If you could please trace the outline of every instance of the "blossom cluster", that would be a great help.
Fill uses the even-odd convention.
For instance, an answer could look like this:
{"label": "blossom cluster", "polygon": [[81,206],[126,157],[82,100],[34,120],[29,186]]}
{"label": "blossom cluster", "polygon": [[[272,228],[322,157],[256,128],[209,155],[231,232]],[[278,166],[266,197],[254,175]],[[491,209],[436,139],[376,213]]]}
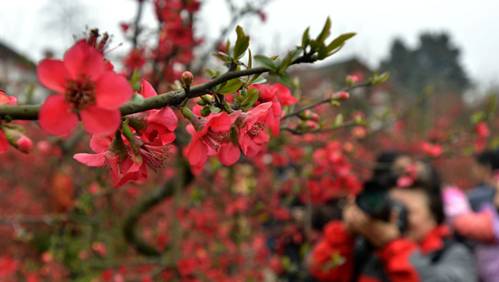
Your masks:
{"label": "blossom cluster", "polygon": [[[241,154],[249,158],[255,157],[266,147],[271,135],[277,136],[280,131],[280,120],[284,113],[283,107],[295,104],[297,100],[286,86],[280,83],[268,84],[253,84],[222,96],[226,107],[213,103],[213,95],[205,95],[191,110],[188,105],[181,105],[178,110],[171,107],[165,107],[125,116],[120,115],[120,107],[132,99],[144,100],[158,95],[152,84],[144,78],[136,92],[125,75],[116,71],[111,63],[103,56],[107,37],[100,39],[94,34],[90,38],[77,41],[65,54],[63,60],[45,59],[40,62],[37,71],[40,82],[55,93],[48,97],[40,108],[39,119],[40,126],[45,132],[62,137],[68,137],[81,121],[85,131],[91,135],[90,146],[94,153],[78,153],[73,157],[78,161],[90,167],[109,166],[113,184],[117,187],[131,181],[141,183],[147,179],[148,168],[155,170],[165,167],[168,159],[176,153],[174,142],[181,112],[186,118],[187,124],[186,129],[193,137],[183,151],[195,173],[199,173],[210,156],[216,156],[223,165],[232,165],[240,159]],[[26,147],[24,138],[18,138],[16,146],[22,149]],[[184,82],[192,83],[192,75],[184,75]],[[2,95],[4,103],[16,103],[10,98]],[[203,105],[214,112],[203,113]],[[0,145],[5,143],[5,138],[0,134]],[[250,95],[257,98],[250,102],[246,101]]]}

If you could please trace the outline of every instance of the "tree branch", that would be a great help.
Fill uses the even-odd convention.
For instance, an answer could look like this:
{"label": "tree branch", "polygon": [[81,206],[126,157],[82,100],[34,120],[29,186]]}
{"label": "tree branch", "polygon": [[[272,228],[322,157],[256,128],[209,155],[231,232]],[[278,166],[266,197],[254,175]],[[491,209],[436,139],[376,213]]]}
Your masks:
{"label": "tree branch", "polygon": [[138,38],[142,30],[140,26],[140,22],[143,14],[143,11],[144,1],[138,1],[137,13],[135,17],[134,24],[134,31],[132,39],[132,48],[135,49],[138,47]]}
{"label": "tree branch", "polygon": [[138,252],[146,256],[154,257],[161,255],[161,252],[146,242],[139,234],[137,230],[137,226],[142,215],[146,213],[165,199],[174,196],[176,181],[180,181],[186,186],[192,182],[194,178],[189,168],[187,161],[182,158],[179,162],[181,173],[177,176],[184,178],[182,179],[174,178],[167,182],[160,188],[149,194],[131,209],[124,222],[123,229],[123,234],[127,242],[133,246]]}
{"label": "tree branch", "polygon": [[[282,117],[281,120],[283,120],[296,116],[305,111],[316,107],[323,104],[329,103],[335,98],[331,97],[327,97],[308,105],[301,108],[297,110]],[[345,91],[349,92],[355,89],[360,88],[372,86],[372,82],[368,81],[368,82],[361,83],[346,87],[339,91]]]}
{"label": "tree branch", "polygon": [[[177,105],[185,99],[194,98],[205,94],[211,90],[216,86],[232,79],[240,77],[269,72],[270,69],[263,67],[258,67],[239,71],[234,71],[228,72],[208,82],[191,88],[187,96],[183,89],[166,92],[154,97],[151,97],[139,102],[128,102],[120,108],[121,114],[124,116],[153,109],[160,108],[170,105]],[[0,105],[0,118],[3,118],[15,120],[37,120],[40,108],[40,105]],[[301,63],[301,61],[297,61],[297,63]]]}

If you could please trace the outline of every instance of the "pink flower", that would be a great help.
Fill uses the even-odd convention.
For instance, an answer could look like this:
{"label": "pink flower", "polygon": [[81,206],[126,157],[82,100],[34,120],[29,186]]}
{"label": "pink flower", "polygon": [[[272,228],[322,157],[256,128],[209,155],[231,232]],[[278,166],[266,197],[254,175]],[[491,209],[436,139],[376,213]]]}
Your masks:
{"label": "pink flower", "polygon": [[37,72],[40,82],[46,87],[56,92],[56,95],[49,96],[41,107],[39,117],[40,126],[47,132],[55,135],[64,136],[70,134],[80,119],[86,131],[93,134],[111,134],[118,129],[121,119],[119,107],[130,99],[133,93],[132,88],[124,77],[110,70],[108,65],[101,53],[81,39],[65,53],[63,60],[44,59],[38,66]]}
{"label": "pink flower", "polygon": [[272,131],[272,135],[278,135],[280,130],[280,121],[282,114],[282,106],[289,106],[297,103],[297,99],[293,96],[292,96],[290,91],[285,85],[278,83],[273,84],[255,84],[251,86],[259,91],[259,101],[262,103],[268,102],[272,102],[272,111],[273,115],[268,115],[267,120],[268,124]]}
{"label": "pink flower", "polygon": [[228,115],[225,111],[217,114],[212,114],[202,121],[203,125],[199,131],[195,131],[192,125],[189,125],[187,129],[192,136],[191,141],[185,149],[184,153],[195,173],[196,172],[200,172],[207,160],[209,156],[217,155],[221,163],[228,166],[234,164],[240,157],[240,152],[238,146],[232,142],[231,135],[231,127],[240,114],[240,112],[234,112]]}
{"label": "pink flower", "polygon": [[437,144],[433,144],[428,142],[423,142],[421,146],[423,152],[429,156],[435,158],[436,158],[442,155],[443,151],[442,146]]}
{"label": "pink flower", "polygon": [[475,126],[475,131],[478,136],[478,137],[482,138],[486,138],[490,136],[490,130],[487,124],[487,123],[482,121],[482,122],[477,123]]}
{"label": "pink flower", "polygon": [[267,132],[269,116],[273,118],[273,113],[271,109],[274,103],[270,102],[266,102],[259,105],[243,114],[243,124],[239,130],[239,143],[243,154],[249,157],[254,157],[260,152],[269,141],[270,137]]}
{"label": "pink flower", "polygon": [[92,154],[83,153],[75,154],[73,158],[79,162],[91,167],[97,167],[108,166],[111,171],[113,186],[118,187],[128,182],[132,181],[140,183],[144,181],[147,177],[147,169],[144,162],[140,158],[136,158],[129,154],[128,148],[122,148],[121,152],[117,151],[120,150],[112,147],[113,139],[109,136],[99,136],[95,135],[91,137],[90,145],[91,149],[96,153]]}
{"label": "pink flower", "polygon": [[0,105],[16,105],[17,103],[17,99],[16,97],[7,95],[4,91],[0,89]]}
{"label": "pink flower", "polygon": [[4,132],[1,129],[0,131],[0,154],[3,153],[7,152],[7,151],[9,147],[9,143],[6,137]]}
{"label": "pink flower", "polygon": [[19,267],[19,265],[17,261],[12,258],[8,256],[3,256],[1,257],[0,258],[0,277],[7,278],[14,274],[15,274]]}
{"label": "pink flower", "polygon": [[[174,111],[169,107],[165,107],[159,110],[150,110],[146,112],[145,121],[146,122],[144,130],[141,132],[141,136],[144,142],[156,145],[164,145],[172,143],[176,139],[175,133],[178,123],[178,119]],[[141,95],[146,98],[158,95],[151,84],[144,79],[141,84]]]}
{"label": "pink flower", "polygon": [[[7,95],[3,90],[0,90],[0,105],[14,105],[18,102],[17,101],[16,97]],[[0,127],[0,153],[4,153],[8,150],[9,146],[9,143],[5,134]],[[2,122],[0,119],[0,126]]]}

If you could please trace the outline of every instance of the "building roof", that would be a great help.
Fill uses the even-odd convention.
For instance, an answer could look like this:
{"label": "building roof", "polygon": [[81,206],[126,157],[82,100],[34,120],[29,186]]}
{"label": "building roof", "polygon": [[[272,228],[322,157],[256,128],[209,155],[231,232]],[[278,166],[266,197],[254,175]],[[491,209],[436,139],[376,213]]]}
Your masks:
{"label": "building roof", "polygon": [[12,59],[18,63],[22,66],[31,69],[36,69],[36,65],[31,59],[24,55],[18,52],[11,47],[9,46],[5,43],[1,41],[0,42],[0,59],[4,59],[8,58]]}

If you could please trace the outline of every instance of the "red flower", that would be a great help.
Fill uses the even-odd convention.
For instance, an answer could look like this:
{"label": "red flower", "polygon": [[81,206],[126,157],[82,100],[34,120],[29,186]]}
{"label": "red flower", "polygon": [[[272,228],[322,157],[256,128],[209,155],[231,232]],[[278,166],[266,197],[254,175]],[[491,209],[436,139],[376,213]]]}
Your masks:
{"label": "red flower", "polygon": [[7,95],[4,91],[0,89],[0,105],[16,105],[17,103],[17,99],[16,97]]}
{"label": "red flower", "polygon": [[[7,95],[4,91],[0,89],[0,105],[16,105],[17,101],[16,97]],[[1,126],[0,129],[0,153],[3,153],[7,151],[9,147],[9,143],[5,134],[1,129]],[[0,121],[0,126],[1,124],[1,119]]]}
{"label": "red flower", "polygon": [[4,257],[0,257],[0,277],[7,278],[12,275],[17,271],[19,266],[17,261],[7,256],[2,256]]}
{"label": "red flower", "polygon": [[144,162],[139,158],[132,158],[127,151],[121,153],[113,151],[112,146],[112,138],[109,136],[99,136],[95,135],[91,137],[90,145],[91,149],[97,153],[93,154],[81,153],[75,154],[73,158],[78,161],[90,167],[101,167],[107,165],[111,171],[113,186],[118,187],[130,181],[141,182],[147,178],[147,169]]}
{"label": "red flower", "polygon": [[[174,131],[177,129],[178,119],[174,111],[169,107],[165,107],[159,110],[150,110],[146,112],[145,120],[146,124],[144,129],[141,133],[142,140],[147,143],[157,145],[164,145],[172,143],[176,137]],[[146,98],[156,96],[157,93],[149,82],[144,79],[141,84],[141,90],[140,94]]]}
{"label": "red flower", "polygon": [[129,72],[137,69],[141,69],[144,65],[145,63],[144,50],[140,49],[133,49],[124,60],[124,65],[128,68]]}
{"label": "red flower", "polygon": [[3,131],[1,129],[0,131],[0,153],[4,153],[8,150],[9,146],[9,143]]}
{"label": "red flower", "polygon": [[268,102],[272,102],[272,111],[273,115],[268,115],[268,125],[270,126],[273,135],[278,135],[280,130],[280,121],[282,114],[282,106],[289,106],[295,104],[298,100],[293,96],[288,88],[284,85],[279,83],[273,84],[256,84],[251,86],[255,88],[259,91],[259,102],[263,103]]}
{"label": "red flower", "polygon": [[63,60],[44,59],[38,66],[37,72],[40,82],[48,88],[56,92],[56,95],[49,96],[41,107],[39,117],[40,126],[47,132],[55,135],[64,136],[70,134],[77,124],[80,118],[86,131],[93,134],[112,134],[119,126],[121,119],[119,107],[131,98],[133,90],[125,78],[109,69],[109,65],[98,51],[83,40],[80,40],[65,53]]}
{"label": "red flower", "polygon": [[478,137],[482,138],[486,138],[490,136],[490,131],[488,126],[487,123],[482,121],[482,122],[477,123],[475,126],[475,131],[478,136]]}
{"label": "red flower", "polygon": [[239,131],[239,143],[243,152],[243,154],[249,157],[253,157],[257,155],[269,141],[270,137],[266,131],[268,124],[269,117],[273,117],[273,113],[270,108],[275,104],[271,102],[266,102],[255,107],[244,114],[243,120],[243,124]]}
{"label": "red flower", "polygon": [[421,146],[423,152],[429,156],[435,158],[436,158],[441,156],[443,152],[443,149],[441,145],[429,143],[430,142],[423,142]]}
{"label": "red flower", "polygon": [[184,153],[195,173],[196,172],[200,172],[209,156],[217,155],[221,163],[228,166],[234,164],[240,157],[240,152],[238,146],[232,142],[230,134],[232,125],[239,116],[241,112],[234,112],[228,115],[225,111],[220,113],[209,115],[204,121],[201,130],[195,131],[192,125],[189,125],[187,129],[192,136],[193,136],[191,141],[185,149]]}

